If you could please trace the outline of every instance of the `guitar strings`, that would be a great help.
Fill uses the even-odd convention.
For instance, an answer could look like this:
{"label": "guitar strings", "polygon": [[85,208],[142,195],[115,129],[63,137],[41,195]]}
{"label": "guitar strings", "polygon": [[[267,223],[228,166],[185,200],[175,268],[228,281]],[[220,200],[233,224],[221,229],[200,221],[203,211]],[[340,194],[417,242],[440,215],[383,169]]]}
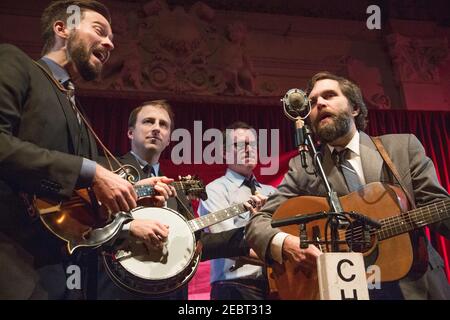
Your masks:
{"label": "guitar strings", "polygon": [[[379,221],[382,225],[380,230],[371,228],[369,232],[371,236],[377,233],[387,233],[393,230],[399,229],[399,226],[394,226],[399,223],[402,223],[402,226],[417,226],[421,227],[427,224],[414,222],[412,219],[415,218],[420,213],[424,218],[425,216],[424,210],[427,208],[429,213],[426,215],[432,218],[432,219],[436,218],[436,212],[437,214],[437,218],[440,219],[442,215],[438,212],[443,210],[444,208],[446,212],[446,205],[450,200],[448,199],[443,201],[432,204],[426,207],[419,208],[411,210],[408,214],[404,213],[382,219]],[[353,229],[353,238],[362,237],[362,226],[358,226]],[[340,238],[347,235],[347,233],[351,234],[352,232],[347,229],[338,232]],[[432,206],[436,207],[432,211],[430,210]],[[324,238],[320,238],[320,241],[324,241]],[[318,244],[321,246],[324,244]]]}

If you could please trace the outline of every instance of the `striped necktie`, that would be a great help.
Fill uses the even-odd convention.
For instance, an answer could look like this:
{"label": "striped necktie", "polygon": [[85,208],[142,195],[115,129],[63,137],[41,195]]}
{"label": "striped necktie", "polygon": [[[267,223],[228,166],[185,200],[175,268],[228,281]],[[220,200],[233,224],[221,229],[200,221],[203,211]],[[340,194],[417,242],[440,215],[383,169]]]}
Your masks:
{"label": "striped necktie", "polygon": [[75,88],[73,82],[69,79],[63,83],[63,86],[68,90],[68,94],[71,106],[76,115],[77,119],[79,124],[81,124],[81,117],[79,112],[76,106],[75,92]]}
{"label": "striped necktie", "polygon": [[346,184],[348,188],[349,192],[353,192],[360,188],[362,184],[358,175],[356,171],[348,160],[350,149],[346,148],[339,152],[335,149],[333,152],[333,157],[337,166],[343,174]]}

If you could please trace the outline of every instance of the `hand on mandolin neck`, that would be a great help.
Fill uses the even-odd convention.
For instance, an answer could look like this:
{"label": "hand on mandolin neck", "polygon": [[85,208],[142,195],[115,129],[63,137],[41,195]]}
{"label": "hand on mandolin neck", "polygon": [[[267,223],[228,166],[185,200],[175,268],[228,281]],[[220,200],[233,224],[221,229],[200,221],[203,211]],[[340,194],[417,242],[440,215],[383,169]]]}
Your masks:
{"label": "hand on mandolin neck", "polygon": [[175,187],[171,185],[174,181],[173,179],[163,176],[161,177],[154,177],[143,179],[137,182],[134,187],[138,196],[138,204],[145,206],[154,206],[163,207],[170,196],[171,197],[175,197],[177,194]]}

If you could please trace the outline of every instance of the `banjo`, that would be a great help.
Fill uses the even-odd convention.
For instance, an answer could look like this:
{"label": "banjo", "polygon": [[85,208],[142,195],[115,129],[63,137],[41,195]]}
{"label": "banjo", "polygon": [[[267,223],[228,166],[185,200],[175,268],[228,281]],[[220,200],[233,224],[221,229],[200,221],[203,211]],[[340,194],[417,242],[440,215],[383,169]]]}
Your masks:
{"label": "banjo", "polygon": [[[195,232],[248,211],[245,207],[243,202],[224,209],[190,220],[170,208],[142,207],[136,208],[130,212],[134,219],[147,219],[156,220],[169,226],[170,232],[163,248],[149,250],[142,242],[130,237],[117,246],[106,247],[102,254],[106,271],[114,282],[119,286],[133,293],[141,295],[162,295],[173,291],[184,285],[192,278],[196,271],[200,261],[201,250],[196,242]],[[249,200],[249,204],[253,205],[253,201]]]}

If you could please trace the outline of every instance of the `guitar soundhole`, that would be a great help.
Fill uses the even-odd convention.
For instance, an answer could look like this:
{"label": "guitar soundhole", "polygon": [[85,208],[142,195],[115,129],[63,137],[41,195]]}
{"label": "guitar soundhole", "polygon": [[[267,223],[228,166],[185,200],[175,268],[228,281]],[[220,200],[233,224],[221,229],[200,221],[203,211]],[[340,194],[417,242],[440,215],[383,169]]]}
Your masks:
{"label": "guitar soundhole", "polygon": [[362,222],[353,221],[350,226],[346,229],[345,233],[345,237],[347,244],[351,249],[352,251],[357,252],[361,252],[363,253],[369,251],[373,247],[375,243],[375,238],[374,231],[371,227],[363,226]]}

